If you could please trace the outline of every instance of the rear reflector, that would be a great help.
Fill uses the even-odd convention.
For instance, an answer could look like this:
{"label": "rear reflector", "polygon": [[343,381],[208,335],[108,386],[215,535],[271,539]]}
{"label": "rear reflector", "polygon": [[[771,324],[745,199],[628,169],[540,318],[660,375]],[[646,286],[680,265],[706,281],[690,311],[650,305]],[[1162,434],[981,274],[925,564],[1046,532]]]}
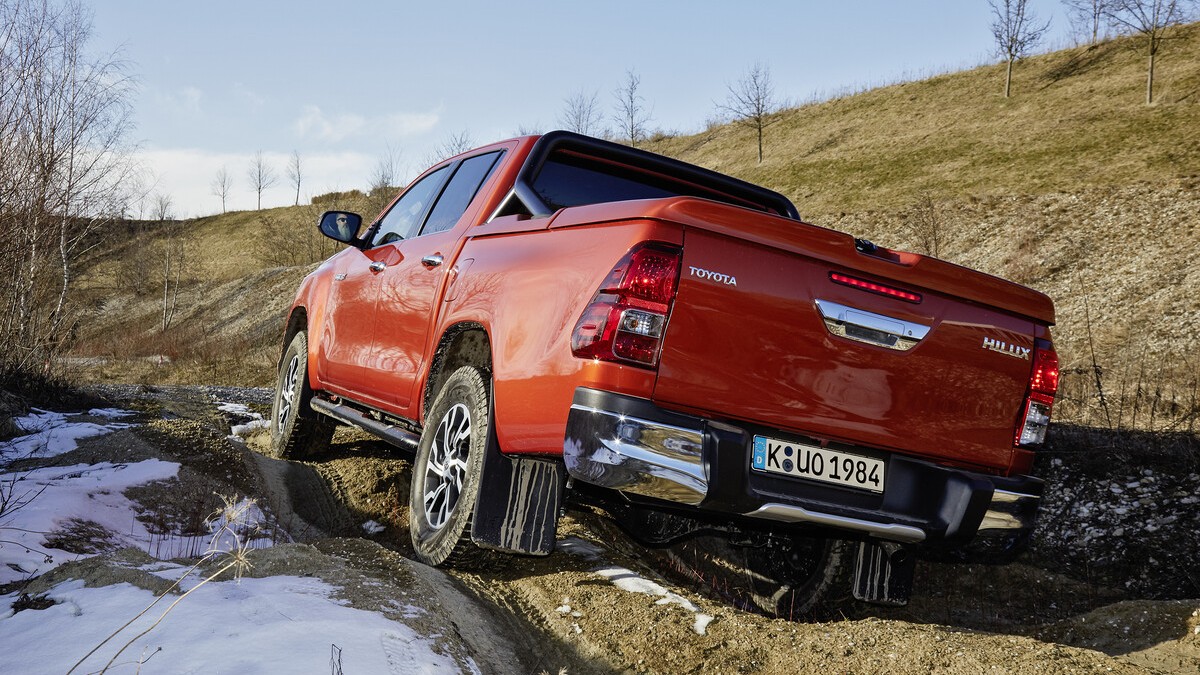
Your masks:
{"label": "rear reflector", "polygon": [[661,244],[641,244],[633,249],[612,269],[575,326],[571,340],[572,353],[577,357],[609,361],[626,361],[652,367],[657,364],[664,329],[677,286],[680,266],[680,251],[676,248]]}
{"label": "rear reflector", "polygon": [[832,271],[829,278],[836,283],[873,293],[902,300],[913,303],[920,303],[922,299],[921,295],[917,293],[837,273]]}

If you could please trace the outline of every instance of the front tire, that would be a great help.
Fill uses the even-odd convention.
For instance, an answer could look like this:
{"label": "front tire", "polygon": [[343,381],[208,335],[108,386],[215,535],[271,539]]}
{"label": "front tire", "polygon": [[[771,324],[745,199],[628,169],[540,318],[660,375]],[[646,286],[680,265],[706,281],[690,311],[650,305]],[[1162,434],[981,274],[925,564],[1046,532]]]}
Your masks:
{"label": "front tire", "polygon": [[337,424],[331,419],[314,411],[309,405],[313,392],[308,379],[308,349],[306,333],[300,330],[292,339],[284,353],[280,367],[270,421],[272,455],[285,459],[304,459],[326,452]]}
{"label": "front tire", "polygon": [[414,463],[410,495],[410,535],[416,555],[423,562],[432,566],[475,568],[482,566],[490,557],[489,552],[475,546],[470,537],[472,516],[482,477],[485,453],[491,449],[490,387],[476,367],[464,366],[453,372],[437,395],[427,417]]}

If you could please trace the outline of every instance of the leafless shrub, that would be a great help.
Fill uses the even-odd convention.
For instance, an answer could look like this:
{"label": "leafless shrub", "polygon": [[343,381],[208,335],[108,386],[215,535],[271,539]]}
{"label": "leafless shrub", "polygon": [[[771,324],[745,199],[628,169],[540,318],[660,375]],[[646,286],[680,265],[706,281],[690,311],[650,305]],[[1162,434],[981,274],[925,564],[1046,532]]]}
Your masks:
{"label": "leafless shrub", "polygon": [[378,213],[392,201],[398,191],[401,180],[400,172],[401,150],[388,144],[377,162],[371,180],[365,210],[369,217]]}
{"label": "leafless shrub", "polygon": [[1097,350],[1088,298],[1081,282],[1079,291],[1084,294],[1084,323],[1087,354],[1083,362],[1063,364],[1059,394],[1055,409],[1055,420],[1094,427],[1110,432],[1110,438],[1138,438],[1127,442],[1128,446],[1174,446],[1185,440],[1188,447],[1200,446],[1196,433],[1200,424],[1200,365],[1190,357],[1164,358],[1152,356],[1148,339],[1136,333],[1123,338],[1124,347],[1120,356],[1104,355]]}
{"label": "leafless shrub", "polygon": [[286,169],[290,184],[295,188],[295,206],[299,205],[302,180],[302,164],[300,155],[298,151],[293,150]]}
{"label": "leafless shrub", "polygon": [[[342,245],[322,235],[318,229],[317,224],[323,208],[315,204],[288,211],[283,215],[261,213],[256,220],[262,236],[258,238],[258,258],[268,265],[285,267],[306,265],[321,261],[341,249]],[[340,207],[330,206],[335,210]]]}
{"label": "leafless shrub", "polygon": [[915,238],[921,253],[935,257],[941,257],[941,247],[945,237],[943,218],[938,204],[931,193],[923,192],[910,207],[905,225]]}

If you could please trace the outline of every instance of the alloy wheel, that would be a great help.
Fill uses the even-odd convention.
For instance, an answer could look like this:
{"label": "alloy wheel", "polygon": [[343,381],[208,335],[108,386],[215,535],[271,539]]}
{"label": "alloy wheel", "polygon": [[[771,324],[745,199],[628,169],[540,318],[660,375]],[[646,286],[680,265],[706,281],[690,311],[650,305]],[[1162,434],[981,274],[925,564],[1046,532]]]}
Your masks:
{"label": "alloy wheel", "polygon": [[435,432],[424,477],[424,488],[422,498],[426,519],[432,529],[436,530],[444,526],[456,507],[466,478],[471,441],[471,415],[466,405],[459,403],[451,407],[442,418]]}

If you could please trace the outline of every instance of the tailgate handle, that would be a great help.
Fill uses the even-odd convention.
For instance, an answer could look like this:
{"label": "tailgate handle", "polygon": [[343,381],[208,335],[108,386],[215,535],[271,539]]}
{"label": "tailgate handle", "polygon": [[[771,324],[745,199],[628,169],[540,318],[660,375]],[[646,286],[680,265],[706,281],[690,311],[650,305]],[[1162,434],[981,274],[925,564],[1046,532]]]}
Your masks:
{"label": "tailgate handle", "polygon": [[817,298],[815,302],[829,332],[840,337],[900,351],[906,351],[916,346],[928,333],[931,327],[920,324],[847,306]]}

